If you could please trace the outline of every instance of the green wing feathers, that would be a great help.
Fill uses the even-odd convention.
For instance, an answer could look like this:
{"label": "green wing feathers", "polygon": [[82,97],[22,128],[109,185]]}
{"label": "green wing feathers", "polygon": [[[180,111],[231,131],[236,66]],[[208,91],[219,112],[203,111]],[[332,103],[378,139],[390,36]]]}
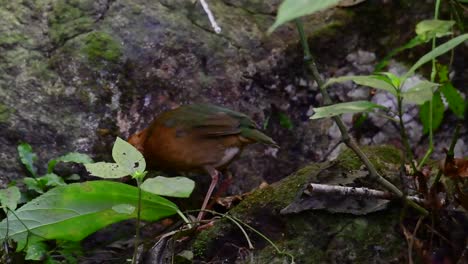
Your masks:
{"label": "green wing feathers", "polygon": [[244,137],[260,143],[273,146],[279,148],[278,144],[271,138],[255,128],[254,128],[245,127],[241,128],[241,135]]}

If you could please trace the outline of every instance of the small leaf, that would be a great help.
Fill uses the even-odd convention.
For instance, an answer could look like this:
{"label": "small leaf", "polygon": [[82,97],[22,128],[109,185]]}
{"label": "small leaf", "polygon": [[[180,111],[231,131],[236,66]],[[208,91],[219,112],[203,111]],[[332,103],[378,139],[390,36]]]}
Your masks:
{"label": "small leaf", "polygon": [[66,184],[63,179],[59,176],[53,173],[50,173],[36,179],[38,180],[48,187],[53,187],[66,185]]}
{"label": "small leaf", "polygon": [[[378,76],[378,78],[385,81],[394,87],[399,90],[401,85],[401,81],[400,77],[399,77],[394,74],[390,72],[380,72]],[[394,95],[396,95],[395,93]]]}
{"label": "small leaf", "polygon": [[[54,188],[17,209],[14,214],[10,212],[7,217],[0,224],[0,242],[6,239],[6,235],[18,243],[18,248],[24,248],[26,242],[30,243],[36,241],[58,239],[74,241],[80,241],[90,234],[110,224],[129,219],[136,218],[136,210],[131,214],[124,214],[114,211],[113,207],[122,204],[127,204],[137,207],[139,202],[138,188],[121,183],[108,181],[89,181],[85,183],[76,183]],[[143,221],[154,221],[174,214],[178,212],[177,206],[168,200],[156,195],[142,191],[141,196],[141,207],[140,216]]]}
{"label": "small leaf", "polygon": [[268,33],[272,33],[276,28],[285,23],[292,20],[303,16],[312,14],[330,7],[335,5],[341,0],[323,0],[319,1],[313,0],[285,0],[279,7],[277,16],[275,21],[273,25],[269,28]]}
{"label": "small leaf", "polygon": [[346,113],[352,113],[367,112],[377,108],[385,109],[385,107],[368,101],[352,101],[354,102],[349,102],[336,104],[317,108],[314,108],[315,114],[309,119],[316,119],[335,116]]}
{"label": "small leaf", "polygon": [[[433,111],[433,118],[432,123],[433,131],[437,130],[440,125],[442,122],[444,115],[445,108],[439,91],[434,92],[433,101],[433,107],[432,105]],[[426,134],[429,132],[429,102],[425,102],[420,108],[420,118],[423,125],[423,133]]]}
{"label": "small leaf", "polygon": [[118,213],[125,214],[133,214],[134,210],[135,212],[136,207],[132,205],[128,204],[120,204],[112,207],[112,211],[113,210]]}
{"label": "small leaf", "polygon": [[289,129],[287,130],[292,130],[294,126],[291,120],[285,113],[281,112],[279,114],[279,119],[280,125],[284,128]]}
{"label": "small leaf", "polygon": [[21,194],[18,187],[15,186],[11,186],[6,189],[0,189],[0,204],[6,208],[4,208],[5,212],[7,212],[6,207],[11,210],[15,210],[19,201],[21,197]]}
{"label": "small leaf", "polygon": [[40,181],[30,177],[25,177],[24,179],[23,177],[23,182],[27,187],[30,191],[31,190],[35,191],[39,193],[43,193],[45,188],[45,185],[41,182]]}
{"label": "small leaf", "polygon": [[431,20],[424,20],[420,22],[416,25],[416,33],[422,40],[427,41],[435,37],[439,38],[445,36],[452,34],[452,28],[455,23],[455,21],[437,20],[433,19]]}
{"label": "small leaf", "polygon": [[137,171],[143,172],[146,167],[146,163],[144,158],[142,154],[136,148],[126,141],[118,137],[117,137],[112,151],[112,155],[115,162],[123,169],[130,171],[130,174]]}
{"label": "small leaf", "polygon": [[85,164],[85,167],[87,170],[91,175],[103,178],[122,178],[122,177],[130,175],[132,172],[126,168],[122,168],[122,167],[115,163],[98,162],[96,163]]}
{"label": "small leaf", "polygon": [[32,151],[32,147],[27,143],[21,143],[17,148],[20,158],[20,159],[23,164],[33,177],[37,177],[37,170],[35,166],[34,167],[34,163],[37,159],[37,155]]}
{"label": "small leaf", "polygon": [[434,49],[419,59],[411,68],[401,79],[404,81],[405,80],[410,76],[420,67],[424,64],[441,55],[451,50],[457,46],[457,45],[461,44],[467,40],[468,40],[468,34],[464,34],[450,40],[439,46]]}
{"label": "small leaf", "polygon": [[91,163],[95,162],[89,157],[89,155],[81,153],[76,152],[72,152],[65,155],[59,157],[55,159],[50,160],[48,164],[48,173],[51,173],[55,167],[56,163],[61,162],[71,162],[83,164]]}
{"label": "small leaf", "polygon": [[25,260],[34,260],[38,261],[42,260],[46,257],[48,252],[48,248],[46,244],[43,242],[39,241],[35,241],[28,244],[26,252]]}
{"label": "small leaf", "polygon": [[466,102],[465,101],[462,97],[459,91],[449,82],[447,82],[441,86],[439,90],[444,96],[447,101],[448,105],[451,110],[457,117],[462,119],[464,116],[464,111]]}
{"label": "small leaf", "polygon": [[396,97],[396,90],[391,84],[386,82],[386,81],[380,79],[379,76],[372,75],[370,76],[346,76],[335,78],[330,78],[323,87],[326,87],[334,83],[339,83],[348,81],[352,81],[359,85],[366,86],[378,89],[385,90],[395,95]]}
{"label": "small leaf", "polygon": [[439,86],[439,84],[434,83],[427,81],[423,81],[408,89],[408,90],[401,93],[402,98],[404,103],[413,103],[421,105],[422,104],[431,99],[433,95],[433,88]]}
{"label": "small leaf", "polygon": [[155,194],[163,196],[176,197],[186,198],[190,196],[195,186],[194,181],[185,177],[166,177],[158,176],[158,177],[145,180],[141,185],[142,190]]}

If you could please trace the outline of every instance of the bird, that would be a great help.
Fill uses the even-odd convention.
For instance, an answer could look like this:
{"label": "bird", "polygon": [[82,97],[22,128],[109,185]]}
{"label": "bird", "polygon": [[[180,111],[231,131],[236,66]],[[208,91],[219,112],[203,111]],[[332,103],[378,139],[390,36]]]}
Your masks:
{"label": "bird", "polygon": [[248,116],[239,112],[211,104],[202,104],[183,105],[160,114],[155,117],[149,126],[129,137],[127,141],[142,153],[149,168],[156,168],[160,170],[167,171],[208,173],[211,177],[211,182],[203,202],[200,212],[197,217],[198,222],[202,219],[206,208],[219,178],[220,172],[227,168],[229,164],[239,156],[246,145],[257,143],[279,148],[278,144],[270,137],[261,132],[257,124]]}

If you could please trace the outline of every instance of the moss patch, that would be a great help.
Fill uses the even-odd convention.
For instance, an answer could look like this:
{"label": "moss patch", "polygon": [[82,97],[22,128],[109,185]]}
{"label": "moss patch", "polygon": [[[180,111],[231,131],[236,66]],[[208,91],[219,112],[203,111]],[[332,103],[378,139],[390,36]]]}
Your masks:
{"label": "moss patch", "polygon": [[94,24],[94,19],[88,13],[87,6],[77,1],[58,0],[54,5],[52,13],[49,18],[49,26],[50,28],[49,33],[52,41],[58,45],[62,45],[67,40],[85,32],[91,31]]}
{"label": "moss patch", "polygon": [[7,122],[10,117],[10,116],[13,111],[14,110],[2,104],[0,104],[0,123],[3,123]]}
{"label": "moss patch", "polygon": [[89,61],[93,63],[108,62],[114,63],[118,62],[122,54],[121,46],[110,34],[103,32],[93,32],[86,36],[84,40],[84,46],[81,51],[86,55]]}

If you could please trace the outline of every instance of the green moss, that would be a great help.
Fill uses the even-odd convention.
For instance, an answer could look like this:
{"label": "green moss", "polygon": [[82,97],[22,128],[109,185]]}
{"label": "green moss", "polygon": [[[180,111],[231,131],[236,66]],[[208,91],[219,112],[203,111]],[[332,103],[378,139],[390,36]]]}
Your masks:
{"label": "green moss", "polygon": [[4,123],[8,121],[12,112],[13,112],[13,109],[10,108],[5,105],[1,104],[0,105],[0,123]]}
{"label": "green moss", "polygon": [[105,61],[115,63],[119,60],[122,54],[121,47],[119,43],[109,34],[104,32],[93,32],[85,37],[84,42],[84,46],[81,51],[85,54],[90,62],[97,63]]}
{"label": "green moss", "polygon": [[[365,146],[361,147],[361,148],[370,160],[379,171],[387,169],[389,164],[395,165],[399,165],[401,161],[401,152],[395,148],[391,146],[384,145],[377,147],[371,147]],[[342,167],[349,170],[358,170],[363,164],[361,161],[354,153],[351,149],[347,149],[339,155],[338,159]]]}
{"label": "green moss", "polygon": [[52,41],[59,45],[63,44],[67,40],[84,32],[91,31],[94,24],[94,19],[90,15],[86,13],[84,9],[81,9],[82,5],[78,2],[79,3],[72,3],[72,1],[60,0],[54,3],[52,15],[49,16],[49,26],[50,28],[49,33],[51,37]]}
{"label": "green moss", "polygon": [[16,44],[24,41],[27,39],[24,35],[24,34],[13,32],[9,32],[11,33],[1,34],[0,37],[0,46],[4,46],[6,45],[8,46]]}

